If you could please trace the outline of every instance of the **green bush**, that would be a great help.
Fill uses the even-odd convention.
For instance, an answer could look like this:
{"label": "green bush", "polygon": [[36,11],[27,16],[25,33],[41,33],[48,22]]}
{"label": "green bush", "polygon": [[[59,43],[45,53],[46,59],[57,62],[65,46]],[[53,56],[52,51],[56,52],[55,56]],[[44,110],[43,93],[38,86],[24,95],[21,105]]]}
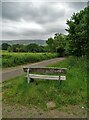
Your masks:
{"label": "green bush", "polygon": [[58,54],[54,53],[11,53],[6,52],[2,53],[2,67],[11,67],[19,65],[27,64],[28,63],[32,63],[44,60],[56,57],[58,57]]}

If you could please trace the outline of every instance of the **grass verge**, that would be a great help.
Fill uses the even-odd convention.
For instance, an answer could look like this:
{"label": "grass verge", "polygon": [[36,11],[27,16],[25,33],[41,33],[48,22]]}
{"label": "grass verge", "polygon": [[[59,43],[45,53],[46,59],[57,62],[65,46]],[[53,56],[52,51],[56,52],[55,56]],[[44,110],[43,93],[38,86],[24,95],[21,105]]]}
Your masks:
{"label": "grass verge", "polygon": [[69,57],[64,60],[53,65],[51,65],[51,67],[66,68],[67,68],[67,80],[62,82],[62,83],[60,86],[58,81],[54,81],[38,80],[34,80],[36,81],[29,84],[27,84],[27,82],[24,77],[24,75],[7,81],[3,82],[3,102],[7,103],[8,104],[14,105],[15,104],[22,105],[30,107],[38,107],[44,110],[47,110],[47,104],[49,101],[53,101],[56,105],[55,107],[59,109],[60,109],[64,106],[71,105],[77,105],[81,107],[86,107],[87,99],[87,85],[86,78],[87,80],[86,67],[86,59],[85,57],[81,58],[73,57]]}

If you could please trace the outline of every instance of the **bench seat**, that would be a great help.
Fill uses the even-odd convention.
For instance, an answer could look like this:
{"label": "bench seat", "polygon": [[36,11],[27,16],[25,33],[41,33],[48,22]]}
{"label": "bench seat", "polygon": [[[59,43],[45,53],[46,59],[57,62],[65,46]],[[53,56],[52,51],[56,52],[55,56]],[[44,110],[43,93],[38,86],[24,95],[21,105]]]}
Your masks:
{"label": "bench seat", "polygon": [[[29,74],[29,78],[35,79],[39,79],[52,80],[66,80],[66,76],[59,76],[47,75],[43,75],[33,74]],[[26,77],[28,77],[27,75]],[[60,77],[60,78],[59,79],[59,77]]]}

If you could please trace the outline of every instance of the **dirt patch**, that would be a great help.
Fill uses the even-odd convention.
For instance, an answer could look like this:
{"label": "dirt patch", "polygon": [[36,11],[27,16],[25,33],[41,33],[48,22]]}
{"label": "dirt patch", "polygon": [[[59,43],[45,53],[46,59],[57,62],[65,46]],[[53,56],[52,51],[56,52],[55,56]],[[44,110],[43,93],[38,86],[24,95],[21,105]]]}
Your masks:
{"label": "dirt patch", "polygon": [[86,118],[87,116],[87,109],[84,107],[83,106],[81,107],[77,105],[68,105],[62,109],[68,113],[68,114],[81,118]]}
{"label": "dirt patch", "polygon": [[55,103],[53,101],[49,101],[47,104],[47,108],[50,109],[52,109],[56,107]]}
{"label": "dirt patch", "polygon": [[77,106],[74,106],[70,105],[72,106],[67,106],[60,110],[56,109],[55,108],[47,111],[44,111],[38,108],[30,108],[23,106],[19,105],[21,106],[16,105],[12,106],[11,104],[11,106],[6,104],[3,104],[2,111],[3,118],[86,118],[87,116],[87,112],[85,108],[83,108],[83,109]]}

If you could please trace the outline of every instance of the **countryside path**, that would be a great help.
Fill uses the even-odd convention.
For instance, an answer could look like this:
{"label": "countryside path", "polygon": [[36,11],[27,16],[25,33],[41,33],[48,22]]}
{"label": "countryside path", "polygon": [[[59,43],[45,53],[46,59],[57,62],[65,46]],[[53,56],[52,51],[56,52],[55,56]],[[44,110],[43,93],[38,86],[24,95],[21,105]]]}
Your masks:
{"label": "countryside path", "polygon": [[29,67],[27,66],[32,67],[44,67],[49,65],[52,64],[56,63],[56,62],[64,60],[66,58],[61,57],[60,58],[56,58],[48,60],[45,60],[43,61],[30,64],[20,66],[12,68],[9,68],[2,71],[2,81],[4,81],[18,76],[22,75],[24,72],[23,71],[23,67]]}

